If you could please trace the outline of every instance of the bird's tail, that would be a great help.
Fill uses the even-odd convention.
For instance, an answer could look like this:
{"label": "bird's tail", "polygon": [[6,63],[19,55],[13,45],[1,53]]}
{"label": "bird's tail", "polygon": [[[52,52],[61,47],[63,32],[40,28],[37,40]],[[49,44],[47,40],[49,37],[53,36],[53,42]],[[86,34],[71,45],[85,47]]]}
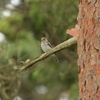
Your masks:
{"label": "bird's tail", "polygon": [[54,59],[58,64],[59,61],[55,54],[52,55]]}

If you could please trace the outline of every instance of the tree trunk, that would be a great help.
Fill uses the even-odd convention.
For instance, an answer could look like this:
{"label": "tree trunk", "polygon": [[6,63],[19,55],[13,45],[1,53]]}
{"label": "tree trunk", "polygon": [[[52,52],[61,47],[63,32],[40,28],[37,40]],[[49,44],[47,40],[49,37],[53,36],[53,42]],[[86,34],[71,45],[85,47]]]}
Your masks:
{"label": "tree trunk", "polygon": [[79,10],[78,21],[80,30],[79,28],[78,48],[78,52],[79,60],[78,58],[79,74],[79,85],[80,91],[79,89],[80,96],[80,100],[100,100],[100,0],[80,0]]}

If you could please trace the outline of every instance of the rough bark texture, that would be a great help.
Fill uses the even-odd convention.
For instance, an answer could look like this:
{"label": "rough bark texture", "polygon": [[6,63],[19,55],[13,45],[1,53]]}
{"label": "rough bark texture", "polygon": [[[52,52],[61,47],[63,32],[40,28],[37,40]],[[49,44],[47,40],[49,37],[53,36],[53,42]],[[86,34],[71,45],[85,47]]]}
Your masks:
{"label": "rough bark texture", "polygon": [[78,58],[79,74],[79,82],[80,92],[80,100],[100,100],[100,0],[80,0],[79,10],[78,21],[80,29],[79,30],[78,47],[78,52],[79,60]]}

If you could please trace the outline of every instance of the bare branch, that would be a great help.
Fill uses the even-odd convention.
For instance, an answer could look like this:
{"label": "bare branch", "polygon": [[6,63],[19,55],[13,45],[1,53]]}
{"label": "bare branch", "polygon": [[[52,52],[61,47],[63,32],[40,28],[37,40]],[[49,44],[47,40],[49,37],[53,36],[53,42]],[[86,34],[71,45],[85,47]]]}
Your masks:
{"label": "bare branch", "polygon": [[32,68],[34,64],[46,58],[52,54],[59,51],[64,49],[76,43],[77,42],[77,38],[73,38],[75,37],[71,38],[68,40],[64,41],[64,42],[59,44],[53,48],[49,51],[45,53],[44,53],[38,57],[37,57],[31,61],[30,60],[27,64],[26,62],[25,65],[23,65],[20,69],[20,71],[26,70],[25,71],[31,70],[29,69]]}
{"label": "bare branch", "polygon": [[15,79],[14,78],[7,76],[3,76],[5,75],[0,74],[0,79],[6,80],[10,81]]}

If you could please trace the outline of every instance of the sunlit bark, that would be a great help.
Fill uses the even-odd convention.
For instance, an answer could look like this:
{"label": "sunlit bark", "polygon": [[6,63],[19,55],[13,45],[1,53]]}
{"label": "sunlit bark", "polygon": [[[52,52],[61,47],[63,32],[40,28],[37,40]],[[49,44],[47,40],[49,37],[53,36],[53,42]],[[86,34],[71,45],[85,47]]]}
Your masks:
{"label": "sunlit bark", "polygon": [[79,74],[79,78],[80,96],[80,100],[100,100],[100,0],[80,0],[79,9],[78,21],[80,29],[79,30],[78,47],[78,53],[79,59],[78,57]]}

